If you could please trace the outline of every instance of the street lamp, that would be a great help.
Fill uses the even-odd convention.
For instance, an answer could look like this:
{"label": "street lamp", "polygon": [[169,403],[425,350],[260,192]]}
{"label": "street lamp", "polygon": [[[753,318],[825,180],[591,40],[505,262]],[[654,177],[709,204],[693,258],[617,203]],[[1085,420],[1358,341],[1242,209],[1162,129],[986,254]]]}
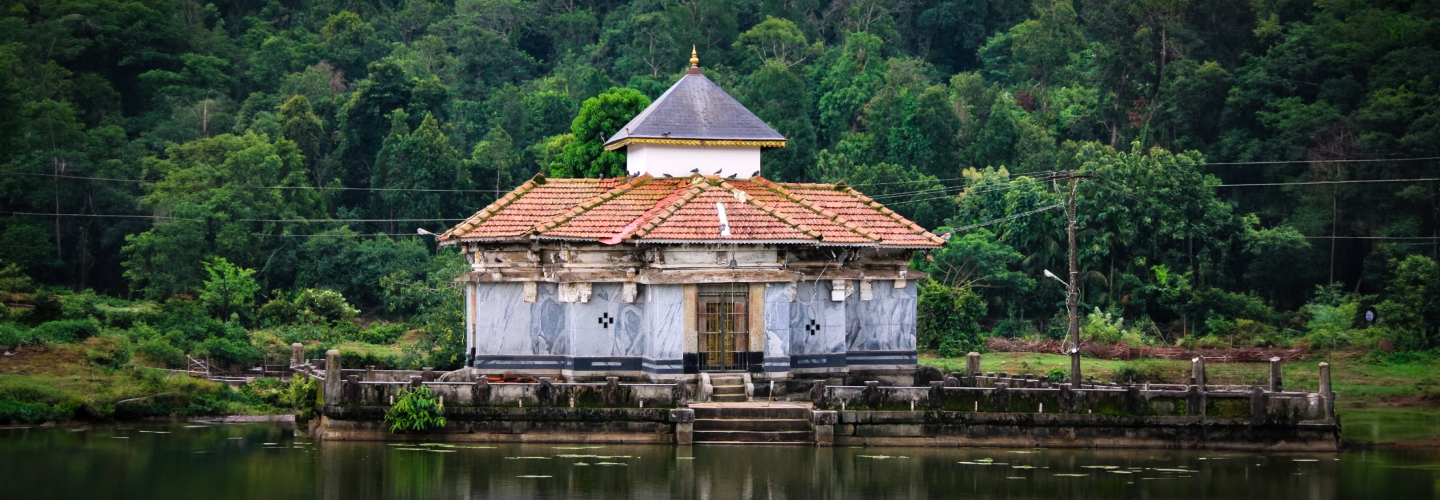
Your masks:
{"label": "street lamp", "polygon": [[1047,277],[1054,279],[1067,287],[1068,290],[1069,284],[1047,269],[1045,269],[1043,274]]}

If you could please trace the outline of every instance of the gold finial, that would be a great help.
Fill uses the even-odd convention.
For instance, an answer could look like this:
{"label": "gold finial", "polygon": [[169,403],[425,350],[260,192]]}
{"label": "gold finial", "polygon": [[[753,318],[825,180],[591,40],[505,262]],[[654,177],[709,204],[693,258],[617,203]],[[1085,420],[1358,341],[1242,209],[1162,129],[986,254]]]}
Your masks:
{"label": "gold finial", "polygon": [[689,61],[692,68],[698,67],[698,63],[699,61],[695,45],[692,45],[692,52],[691,57]]}

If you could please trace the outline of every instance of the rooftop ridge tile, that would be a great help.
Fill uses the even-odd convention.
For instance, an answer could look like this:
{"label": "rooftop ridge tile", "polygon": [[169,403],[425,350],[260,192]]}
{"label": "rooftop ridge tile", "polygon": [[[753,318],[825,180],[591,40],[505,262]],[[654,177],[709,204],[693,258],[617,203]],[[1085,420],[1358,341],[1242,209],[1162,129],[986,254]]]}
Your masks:
{"label": "rooftop ridge tile", "polygon": [[752,178],[752,182],[756,182],[766,188],[827,219],[867,239],[879,242],[881,238],[851,222],[838,214],[815,204],[781,185],[763,177],[757,176]]}
{"label": "rooftop ridge tile", "polygon": [[852,187],[842,184],[836,184],[836,190],[847,194],[855,198],[864,205],[892,219],[933,243],[939,245],[944,245],[945,241],[912,221],[895,212],[884,205],[875,201]]}
{"label": "rooftop ridge tile", "polygon": [[497,200],[475,214],[440,235],[436,240],[441,244],[453,244],[450,240],[456,237],[463,238],[463,235],[456,235],[457,230],[469,231],[484,222],[537,186],[546,184],[549,180],[542,174],[537,174],[529,180],[512,190],[503,197]]}
{"label": "rooftop ridge tile", "polygon": [[532,234],[541,234],[545,231],[552,230],[602,204],[628,192],[652,179],[649,174],[642,174],[578,204],[567,211],[546,221],[534,225],[531,230]]}

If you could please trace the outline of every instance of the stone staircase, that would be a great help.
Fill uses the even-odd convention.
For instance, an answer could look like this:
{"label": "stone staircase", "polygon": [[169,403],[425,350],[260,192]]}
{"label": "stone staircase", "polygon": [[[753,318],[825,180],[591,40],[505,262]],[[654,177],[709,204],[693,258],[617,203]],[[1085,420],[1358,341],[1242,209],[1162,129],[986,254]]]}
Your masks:
{"label": "stone staircase", "polygon": [[717,402],[743,402],[747,401],[744,384],[743,374],[737,374],[735,375],[711,375],[711,383],[713,388],[712,397],[712,401]]}
{"label": "stone staircase", "polygon": [[698,444],[812,444],[813,432],[809,421],[811,412],[808,408],[782,407],[775,408],[754,406],[738,407],[700,407],[696,406],[693,439]]}

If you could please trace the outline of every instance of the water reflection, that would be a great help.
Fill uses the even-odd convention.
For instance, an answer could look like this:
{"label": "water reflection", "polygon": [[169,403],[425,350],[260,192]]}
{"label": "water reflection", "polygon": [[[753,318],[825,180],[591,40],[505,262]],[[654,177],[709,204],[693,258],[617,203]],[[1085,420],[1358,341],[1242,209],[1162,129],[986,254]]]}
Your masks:
{"label": "water reflection", "polygon": [[206,425],[131,425],[95,427],[86,430],[38,429],[0,431],[0,498],[92,498],[318,499],[578,498],[806,499],[810,498],[1177,499],[1365,498],[1432,499],[1440,495],[1440,458],[1432,451],[1369,451],[1338,454],[1267,454],[1158,450],[967,449],[943,448],[814,448],[810,447],[606,445],[602,447],[547,444],[415,444],[340,442],[315,443],[277,424]]}

